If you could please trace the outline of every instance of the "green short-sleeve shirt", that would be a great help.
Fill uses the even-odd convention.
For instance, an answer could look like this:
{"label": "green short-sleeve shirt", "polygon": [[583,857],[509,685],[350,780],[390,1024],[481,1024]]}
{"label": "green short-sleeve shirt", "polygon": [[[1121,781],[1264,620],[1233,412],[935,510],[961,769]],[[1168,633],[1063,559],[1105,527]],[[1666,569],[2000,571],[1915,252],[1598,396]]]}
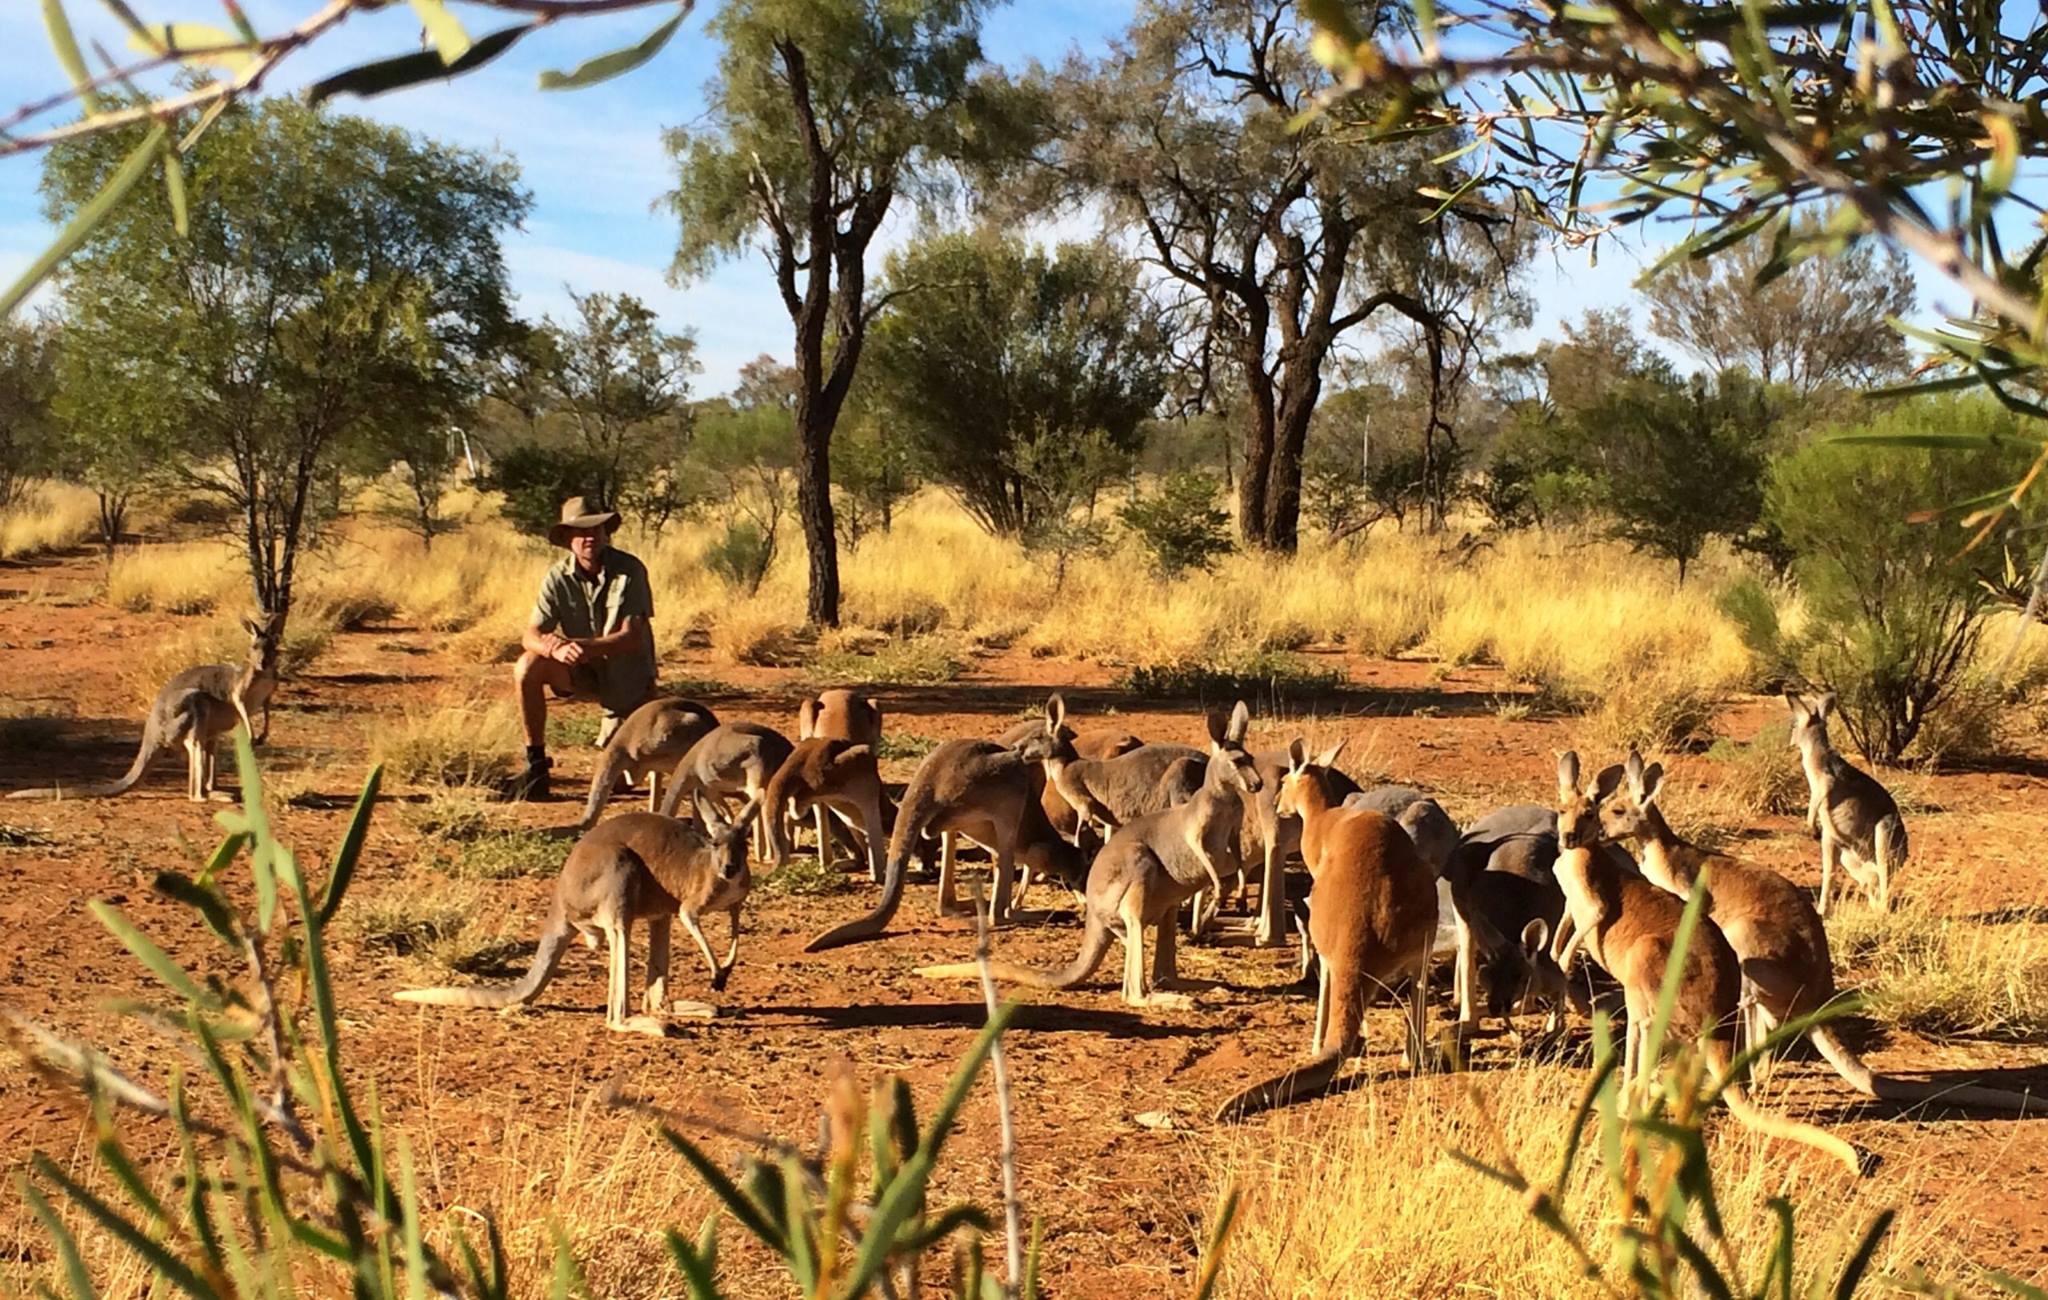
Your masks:
{"label": "green short-sleeve shirt", "polygon": [[[618,631],[628,619],[637,616],[646,624],[653,616],[651,589],[645,566],[635,557],[615,547],[602,552],[594,580],[581,574],[573,555],[565,555],[546,573],[529,623],[538,630],[580,639],[609,635]],[[656,675],[651,632],[644,634],[640,645],[587,664],[587,670],[595,676],[598,697],[608,714],[623,716],[652,696]]]}

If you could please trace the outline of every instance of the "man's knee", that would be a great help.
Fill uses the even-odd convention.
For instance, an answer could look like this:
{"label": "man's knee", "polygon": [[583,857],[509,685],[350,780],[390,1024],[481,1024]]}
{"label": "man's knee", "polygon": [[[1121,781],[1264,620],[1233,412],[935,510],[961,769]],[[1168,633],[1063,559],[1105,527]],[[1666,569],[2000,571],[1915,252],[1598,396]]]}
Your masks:
{"label": "man's knee", "polygon": [[544,686],[551,675],[547,670],[552,661],[529,650],[523,650],[513,666],[514,682],[524,689],[530,680]]}

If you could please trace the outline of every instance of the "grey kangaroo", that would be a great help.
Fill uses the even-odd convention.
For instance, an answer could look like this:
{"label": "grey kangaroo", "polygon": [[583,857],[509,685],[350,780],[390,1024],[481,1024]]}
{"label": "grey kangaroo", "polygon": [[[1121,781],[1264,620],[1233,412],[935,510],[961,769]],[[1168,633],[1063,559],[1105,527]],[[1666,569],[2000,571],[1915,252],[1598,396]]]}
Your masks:
{"label": "grey kangaroo", "polygon": [[[267,739],[270,700],[277,683],[278,642],[284,619],[276,614],[241,620],[251,639],[247,655],[241,667],[219,664],[196,667],[176,675],[158,692],[146,720],[140,747],[128,771],[118,780],[103,785],[59,786],[14,791],[8,798],[112,797],[125,793],[140,781],[160,752],[181,743],[188,757],[187,798],[200,803],[215,795],[216,743],[239,724],[248,728],[255,743]],[[264,721],[260,733],[251,717],[260,708]]]}
{"label": "grey kangaroo", "polygon": [[1891,879],[1905,864],[1909,849],[1907,833],[1894,799],[1880,783],[1842,758],[1831,746],[1826,724],[1836,705],[1836,696],[1829,692],[1811,700],[1788,692],[1785,697],[1792,714],[1790,745],[1799,752],[1809,791],[1807,826],[1821,841],[1821,880],[1817,909],[1825,917],[1829,906],[1833,869],[1838,862],[1880,911],[1891,910]]}

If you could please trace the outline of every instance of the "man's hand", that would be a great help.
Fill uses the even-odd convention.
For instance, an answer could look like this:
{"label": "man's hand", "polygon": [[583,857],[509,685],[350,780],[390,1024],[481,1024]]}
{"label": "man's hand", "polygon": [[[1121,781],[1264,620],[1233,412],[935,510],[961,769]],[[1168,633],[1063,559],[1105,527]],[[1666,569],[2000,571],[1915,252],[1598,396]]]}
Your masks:
{"label": "man's hand", "polygon": [[555,661],[572,667],[585,659],[585,647],[576,641],[566,638],[557,637],[549,653],[549,657]]}

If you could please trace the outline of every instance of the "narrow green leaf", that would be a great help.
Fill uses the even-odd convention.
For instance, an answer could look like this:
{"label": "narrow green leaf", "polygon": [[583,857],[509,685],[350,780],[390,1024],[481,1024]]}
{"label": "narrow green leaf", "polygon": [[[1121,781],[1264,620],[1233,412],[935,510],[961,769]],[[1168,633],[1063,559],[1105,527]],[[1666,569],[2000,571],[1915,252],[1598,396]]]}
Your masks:
{"label": "narrow green leaf", "polygon": [[43,14],[52,49],[62,69],[72,82],[87,116],[96,115],[100,110],[100,102],[61,0],[43,0]]}
{"label": "narrow green leaf", "polygon": [[1221,1275],[1221,1265],[1238,1210],[1239,1194],[1233,1185],[1226,1194],[1201,1257],[1201,1269],[1193,1300],[1210,1300]]}
{"label": "narrow green leaf", "polygon": [[538,24],[528,24],[507,28],[475,40],[464,55],[452,63],[444,63],[438,52],[423,51],[361,65],[315,82],[304,91],[308,102],[316,105],[340,94],[367,98],[428,81],[464,74],[500,55]]}
{"label": "narrow green leaf", "polygon": [[380,764],[373,767],[359,796],[340,845],[337,849],[318,911],[318,919],[323,926],[332,921],[352,879],[369,824],[371,809],[379,792],[382,768]]}
{"label": "narrow green leaf", "polygon": [[782,1162],[783,1221],[790,1248],[784,1260],[801,1295],[816,1295],[819,1290],[817,1246],[812,1237],[817,1217],[806,1190],[803,1172],[793,1156],[786,1156]]}
{"label": "narrow green leaf", "polygon": [[[244,47],[247,40],[206,24],[176,22],[147,24],[141,31],[131,29],[128,40],[129,47],[144,53],[180,57],[188,64],[210,64],[238,74],[246,70],[255,58],[254,51]],[[206,51],[195,57],[183,54],[192,50]]]}
{"label": "narrow green leaf", "polygon": [[181,159],[174,145],[167,136],[163,151],[163,160],[167,202],[171,210],[174,233],[181,239],[188,237],[190,228],[185,177]]}
{"label": "narrow green leaf", "polygon": [[217,1012],[221,1007],[219,1000],[195,981],[171,957],[144,935],[117,910],[100,900],[88,900],[87,909],[148,969],[171,989],[189,1002]]}
{"label": "narrow green leaf", "polygon": [[426,1260],[421,1234],[418,1196],[413,1157],[409,1142],[402,1133],[397,1141],[400,1171],[400,1205],[406,1268],[408,1300],[425,1300],[428,1287]]}
{"label": "narrow green leaf", "polygon": [[211,1288],[181,1260],[172,1254],[113,1207],[70,1178],[43,1154],[37,1152],[32,1159],[36,1174],[55,1185],[166,1281],[193,1296],[211,1300],[214,1294]]}
{"label": "narrow green leaf", "polygon": [[1888,1232],[1896,1216],[1895,1210],[1887,1209],[1878,1214],[1845,1265],[1841,1276],[1833,1292],[1835,1300],[1853,1300],[1883,1238]]}
{"label": "narrow green leaf", "polygon": [[1777,1287],[1776,1300],[1793,1300],[1794,1228],[1792,1206],[1785,1197],[1771,1197],[1767,1204],[1777,1221],[1778,1229],[1759,1296],[1769,1298],[1774,1281]]}
{"label": "narrow green leaf", "polygon": [[693,1144],[672,1129],[663,1127],[660,1131],[663,1138],[690,1163],[700,1179],[741,1226],[779,1255],[787,1252],[787,1244],[781,1232],[768,1221],[760,1207],[738,1188],[725,1173]]}
{"label": "narrow green leaf", "polygon": [[442,0],[408,0],[411,6],[438,51],[443,65],[452,66],[468,54],[472,47],[472,41],[461,24],[447,9]]}
{"label": "narrow green leaf", "polygon": [[1672,947],[1648,1037],[1643,1044],[1639,1068],[1653,1075],[1658,1071],[1663,1046],[1674,1011],[1687,960],[1710,889],[1711,867],[1703,866],[1694,882],[1672,942]]}
{"label": "narrow green leaf", "polygon": [[669,1228],[664,1232],[664,1239],[679,1270],[683,1275],[692,1300],[720,1300],[712,1267],[677,1229]]}
{"label": "narrow green leaf", "polygon": [[75,1239],[56,1214],[39,1189],[23,1173],[16,1171],[15,1181],[20,1196],[28,1205],[48,1236],[55,1245],[74,1300],[96,1300],[97,1293],[86,1269]]}
{"label": "narrow green leaf", "polygon": [[654,57],[668,42],[687,14],[688,7],[684,6],[636,44],[595,57],[566,73],[549,70],[539,73],[539,89],[547,91],[583,88],[616,77],[640,67]]}
{"label": "narrow green leaf", "polygon": [[200,885],[179,872],[167,870],[158,873],[151,883],[153,890],[196,911],[209,929],[227,946],[239,953],[242,945],[236,930],[232,912],[222,898],[211,889]]}
{"label": "narrow green leaf", "polygon": [[141,141],[96,195],[81,207],[56,238],[0,296],[0,319],[6,318],[79,246],[84,242],[108,213],[148,171],[168,133],[168,128],[159,122]]}

